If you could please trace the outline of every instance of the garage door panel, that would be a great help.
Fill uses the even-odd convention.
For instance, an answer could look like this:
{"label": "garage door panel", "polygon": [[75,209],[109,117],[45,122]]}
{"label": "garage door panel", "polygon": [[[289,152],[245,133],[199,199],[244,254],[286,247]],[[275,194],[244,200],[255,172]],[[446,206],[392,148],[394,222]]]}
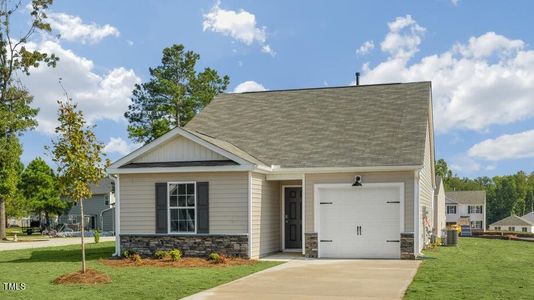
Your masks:
{"label": "garage door panel", "polygon": [[[319,251],[321,257],[346,258],[398,258],[400,254],[400,245],[398,241],[400,237],[400,192],[398,187],[358,187],[345,186],[329,188],[318,188],[318,194],[320,203],[319,208]],[[360,226],[361,232],[357,232]]]}

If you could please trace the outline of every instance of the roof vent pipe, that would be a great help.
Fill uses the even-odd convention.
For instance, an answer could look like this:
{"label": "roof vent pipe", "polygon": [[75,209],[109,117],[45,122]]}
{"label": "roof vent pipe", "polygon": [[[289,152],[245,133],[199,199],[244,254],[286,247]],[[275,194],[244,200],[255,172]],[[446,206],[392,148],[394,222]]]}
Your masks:
{"label": "roof vent pipe", "polygon": [[361,85],[359,83],[360,73],[358,72],[355,73],[356,79],[356,86]]}

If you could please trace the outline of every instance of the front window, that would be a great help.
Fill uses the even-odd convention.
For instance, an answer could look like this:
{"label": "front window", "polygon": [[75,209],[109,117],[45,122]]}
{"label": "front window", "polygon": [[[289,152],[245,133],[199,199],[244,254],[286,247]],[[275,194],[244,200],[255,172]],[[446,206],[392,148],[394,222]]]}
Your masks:
{"label": "front window", "polygon": [[501,227],[499,226],[497,226],[493,228],[497,231],[500,231],[501,229]]}
{"label": "front window", "polygon": [[510,232],[511,231],[515,231],[515,227],[512,226],[508,228]]}
{"label": "front window", "polygon": [[193,182],[189,182],[185,183],[168,183],[169,214],[170,232],[177,233],[196,233],[196,184]]}
{"label": "front window", "polygon": [[482,212],[482,206],[468,206],[468,213],[471,214],[481,214]]}
{"label": "front window", "polygon": [[527,232],[527,227],[522,227],[522,232]]}
{"label": "front window", "polygon": [[482,229],[483,224],[482,223],[484,222],[480,221],[471,221],[471,228],[474,229]]}
{"label": "front window", "polygon": [[447,214],[456,214],[456,206],[447,206]]}

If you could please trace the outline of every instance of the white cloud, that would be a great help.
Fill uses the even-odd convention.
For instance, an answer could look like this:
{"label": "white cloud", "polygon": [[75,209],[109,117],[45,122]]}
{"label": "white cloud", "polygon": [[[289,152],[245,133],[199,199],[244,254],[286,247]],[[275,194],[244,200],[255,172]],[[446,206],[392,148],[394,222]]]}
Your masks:
{"label": "white cloud", "polygon": [[451,3],[456,6],[457,6],[460,1],[461,0],[451,0]]}
{"label": "white cloud", "polygon": [[389,31],[381,45],[381,50],[390,55],[387,59],[373,67],[368,64],[363,65],[362,82],[371,83],[391,82],[432,81],[435,125],[438,132],[446,132],[452,129],[467,129],[481,131],[493,124],[507,124],[534,117],[534,107],[532,99],[534,92],[534,51],[525,49],[526,45],[522,40],[513,40],[493,32],[489,32],[469,39],[466,43],[457,43],[448,50],[442,53],[425,56],[410,64],[419,49],[425,29],[409,16],[400,17],[388,24]]}
{"label": "white cloud", "polygon": [[365,41],[356,51],[357,54],[360,55],[364,55],[368,53],[373,49],[374,49],[374,42],[372,41]]}
{"label": "white cloud", "polygon": [[530,158],[534,157],[534,130],[531,130],[514,134],[502,135],[494,139],[487,139],[471,147],[468,152],[471,157],[477,157],[492,161],[495,161],[511,159]]}
{"label": "white cloud", "polygon": [[21,80],[34,97],[34,106],[41,108],[37,118],[39,125],[37,130],[41,132],[51,134],[57,125],[57,100],[64,99],[63,92],[57,80],[62,77],[62,83],[70,95],[83,111],[88,121],[92,123],[98,120],[105,120],[120,121],[124,120],[123,115],[131,101],[130,99],[134,84],[139,83],[140,79],[132,69],[126,69],[122,67],[115,68],[103,75],[95,73],[93,60],[78,56],[70,50],[63,48],[57,41],[46,40],[38,44],[30,43],[26,46],[31,50],[38,49],[44,52],[56,54],[60,59],[55,69],[42,66],[33,71],[30,77],[21,76]]}
{"label": "white cloud", "polygon": [[462,155],[453,158],[452,161],[450,168],[456,173],[468,174],[471,173],[479,171],[481,169],[481,165],[478,162],[471,158],[467,156]]}
{"label": "white cloud", "polygon": [[57,31],[60,35],[60,38],[69,41],[77,41],[83,44],[89,43],[92,44],[100,42],[103,39],[109,36],[119,37],[120,33],[118,29],[108,24],[102,25],[98,25],[94,23],[88,24],[83,22],[80,17],[61,13],[50,12],[48,15],[48,20],[53,30]]}
{"label": "white cloud", "polygon": [[257,26],[255,15],[242,9],[238,11],[221,9],[219,0],[216,3],[208,13],[203,15],[203,30],[215,32],[228,36],[247,45],[251,45],[256,42],[261,46],[262,52],[267,53],[274,56],[275,53],[267,43],[266,26],[261,27]]}
{"label": "white cloud", "polygon": [[235,93],[239,93],[255,91],[265,91],[266,89],[264,86],[254,81],[245,81],[236,86],[233,91]]}
{"label": "white cloud", "polygon": [[126,155],[141,146],[141,144],[130,144],[120,137],[111,137],[109,141],[105,146],[103,150],[104,152],[108,154],[115,153],[122,155]]}

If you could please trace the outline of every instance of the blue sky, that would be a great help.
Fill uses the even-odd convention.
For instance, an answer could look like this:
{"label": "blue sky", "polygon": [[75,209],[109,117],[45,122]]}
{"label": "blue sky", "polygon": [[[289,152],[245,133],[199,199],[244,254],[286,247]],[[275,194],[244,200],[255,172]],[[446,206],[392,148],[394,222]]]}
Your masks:
{"label": "blue sky", "polygon": [[[54,35],[36,35],[29,47],[56,53],[62,59],[56,69],[41,68],[22,80],[35,96],[35,105],[41,108],[39,128],[23,136],[25,164],[38,155],[45,156],[44,146],[49,144],[55,124],[56,99],[61,96],[61,89],[57,83],[59,77],[92,122],[96,123],[98,138],[106,144],[109,156],[113,161],[135,147],[128,139],[126,129],[127,124],[122,115],[127,107],[133,84],[148,80],[148,68],[158,65],[163,48],[179,42],[202,56],[198,68],[209,66],[231,77],[230,91],[352,85],[355,71],[362,72],[361,84],[429,80],[433,82],[434,110],[436,133],[436,158],[445,158],[460,176],[473,176],[510,174],[522,169],[528,172],[534,171],[534,55],[531,13],[534,9],[533,1],[514,1],[513,5],[504,1],[431,0],[421,1],[263,1],[91,1],[56,1],[49,11]],[[21,13],[16,24],[22,27],[27,21]]]}

